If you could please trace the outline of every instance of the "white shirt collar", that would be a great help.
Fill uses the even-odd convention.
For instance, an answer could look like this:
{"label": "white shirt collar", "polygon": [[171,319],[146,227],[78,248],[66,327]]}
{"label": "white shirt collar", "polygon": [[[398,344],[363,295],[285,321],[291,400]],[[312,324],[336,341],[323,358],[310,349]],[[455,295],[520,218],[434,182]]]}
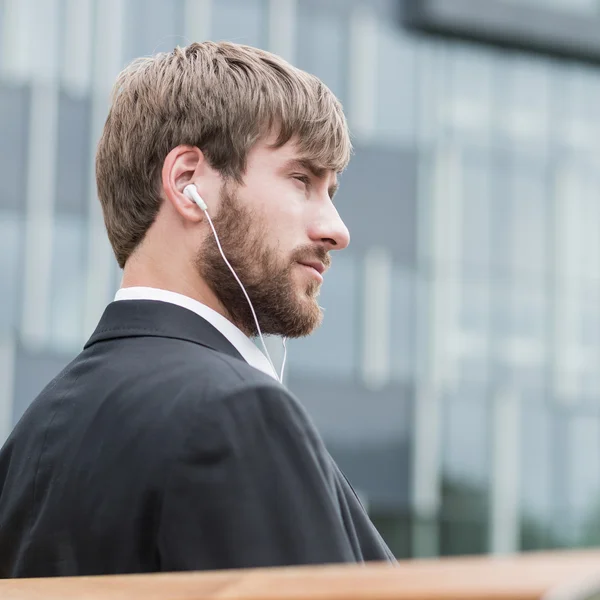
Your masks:
{"label": "white shirt collar", "polygon": [[175,292],[149,287],[130,287],[119,289],[115,296],[115,301],[132,300],[152,300],[165,302],[177,305],[192,311],[213,325],[236,349],[246,361],[251,366],[277,379],[277,375],[267,358],[241,330],[223,316],[207,306],[187,296]]}

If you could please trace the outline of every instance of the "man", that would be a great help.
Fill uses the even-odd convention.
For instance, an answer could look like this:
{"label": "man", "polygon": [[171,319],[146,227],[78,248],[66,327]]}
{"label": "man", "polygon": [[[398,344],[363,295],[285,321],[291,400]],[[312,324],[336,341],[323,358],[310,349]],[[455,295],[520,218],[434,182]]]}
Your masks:
{"label": "man", "polygon": [[320,81],[267,52],[229,43],[202,43],[136,61],[120,74],[97,154],[97,186],[110,242],[123,273],[122,287],[80,355],[38,396],[16,427],[0,454],[0,574],[5,577],[49,576],[215,569],[393,559],[346,479],[334,463],[300,404],[279,382],[271,364],[250,339],[259,333],[295,337],[308,335],[322,320],[317,296],[332,251],[346,248],[350,237],[332,202],[338,176],[349,160],[351,145],[341,105]]}

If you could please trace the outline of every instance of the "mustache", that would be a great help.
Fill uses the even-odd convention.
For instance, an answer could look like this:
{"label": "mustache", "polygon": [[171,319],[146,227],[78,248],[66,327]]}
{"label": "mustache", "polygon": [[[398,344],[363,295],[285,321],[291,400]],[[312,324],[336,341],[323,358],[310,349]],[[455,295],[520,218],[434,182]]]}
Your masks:
{"label": "mustache", "polygon": [[295,251],[292,256],[292,262],[308,262],[317,261],[322,263],[326,269],[329,269],[331,265],[331,257],[328,251],[323,246],[303,246]]}

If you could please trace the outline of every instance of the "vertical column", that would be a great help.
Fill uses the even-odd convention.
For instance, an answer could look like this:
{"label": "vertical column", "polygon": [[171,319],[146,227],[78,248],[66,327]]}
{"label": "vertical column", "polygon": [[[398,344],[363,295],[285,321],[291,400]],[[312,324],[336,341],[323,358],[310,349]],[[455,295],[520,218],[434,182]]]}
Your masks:
{"label": "vertical column", "polygon": [[460,345],[460,335],[459,316],[461,297],[461,275],[462,205],[462,183],[460,155],[456,147],[441,143],[437,149],[434,161],[434,183],[432,192],[430,249],[431,265],[430,295],[429,300],[430,319],[429,352],[427,361],[430,366],[429,378],[434,382],[453,386],[457,374],[456,351]]}
{"label": "vertical column", "polygon": [[0,446],[4,443],[12,428],[14,397],[15,359],[15,341],[11,336],[0,339]]}
{"label": "vertical column", "polygon": [[210,39],[211,32],[212,6],[212,0],[185,0],[184,7],[184,32],[186,45],[195,42],[201,42]]}
{"label": "vertical column", "polygon": [[31,71],[33,53],[32,44],[32,33],[30,29],[34,12],[34,0],[4,0],[4,15],[1,41],[2,45],[2,72],[5,77],[14,81],[27,81]]}
{"label": "vertical column", "polygon": [[81,97],[89,92],[91,81],[92,57],[93,25],[94,0],[65,0],[65,28],[63,40],[62,67],[62,77],[66,91],[75,96]]}
{"label": "vertical column", "polygon": [[413,423],[412,482],[411,486],[413,510],[412,539],[412,557],[432,557],[439,555],[438,515],[441,501],[440,494],[441,469],[440,465],[441,439],[441,393],[432,386],[419,385],[416,391],[414,402]]}
{"label": "vertical column", "polygon": [[389,252],[384,247],[371,248],[365,255],[364,264],[364,290],[362,352],[362,375],[365,386],[370,389],[380,389],[388,383],[390,378],[390,330],[391,324],[390,313],[391,287],[393,263]]}
{"label": "vertical column", "polygon": [[585,218],[581,209],[582,197],[585,193],[576,174],[570,165],[564,164],[557,174],[553,221],[554,226],[553,237],[554,267],[553,292],[553,346],[552,351],[554,366],[553,378],[555,395],[561,403],[571,403],[575,401],[580,390],[580,372],[586,365],[586,358],[584,350],[577,342],[578,323],[581,312],[580,305],[582,295],[580,287],[583,279],[578,264],[579,259],[584,258],[581,249],[583,234],[581,226]]}
{"label": "vertical column", "polygon": [[93,62],[92,71],[92,109],[89,189],[88,194],[89,212],[86,292],[84,308],[84,336],[91,334],[105,306],[110,300],[115,288],[115,261],[106,234],[100,205],[97,196],[95,176],[95,156],[97,144],[102,132],[107,114],[110,91],[117,76],[122,67],[124,28],[124,0],[103,0],[96,4],[94,19],[94,43],[92,49]]}
{"label": "vertical column", "polygon": [[451,353],[458,335],[458,312],[460,305],[460,277],[461,221],[462,215],[460,158],[455,148],[439,143],[429,172],[422,168],[419,232],[420,270],[427,282],[419,289],[417,352],[419,364],[413,414],[412,499],[415,518],[412,534],[413,556],[436,556],[439,551],[438,517],[441,500],[441,426],[443,391],[453,385],[457,369]]}
{"label": "vertical column", "polygon": [[269,11],[268,32],[268,40],[269,50],[274,53],[293,63],[295,59],[296,49],[297,13],[297,0],[269,0],[268,11]]}
{"label": "vertical column", "polygon": [[378,18],[373,8],[363,4],[358,4],[352,9],[350,25],[349,72],[350,81],[349,98],[349,113],[351,128],[358,135],[368,139],[374,132],[376,119],[378,48]]}
{"label": "vertical column", "polygon": [[417,43],[416,62],[416,127],[417,139],[421,142],[428,142],[435,141],[439,136],[442,123],[447,116],[448,102],[448,94],[446,78],[448,67],[446,63],[448,59],[447,52],[443,41],[429,39],[424,43]]}
{"label": "vertical column", "polygon": [[520,546],[519,503],[520,457],[520,396],[512,391],[498,391],[493,398],[492,437],[492,475],[491,498],[491,536],[490,551],[494,554],[505,554],[517,552]]}
{"label": "vertical column", "polygon": [[31,98],[29,125],[27,183],[25,193],[26,205],[23,302],[21,320],[21,333],[25,344],[39,347],[48,341],[48,321],[50,297],[50,282],[52,258],[53,219],[56,183],[56,159],[58,135],[59,82],[58,77],[60,22],[60,0],[34,0],[35,17],[30,20],[28,35],[35,60],[30,64]]}

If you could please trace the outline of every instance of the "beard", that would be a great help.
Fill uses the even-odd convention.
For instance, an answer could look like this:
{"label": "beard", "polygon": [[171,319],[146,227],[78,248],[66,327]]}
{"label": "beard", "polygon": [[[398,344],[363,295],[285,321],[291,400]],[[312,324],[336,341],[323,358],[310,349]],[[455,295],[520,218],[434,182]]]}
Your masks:
{"label": "beard", "polygon": [[[259,216],[244,204],[235,194],[235,190],[224,184],[221,191],[221,205],[218,215],[212,220],[226,258],[243,284],[254,308],[262,334],[298,338],[308,335],[321,324],[323,313],[317,301],[321,283],[313,279],[305,283],[296,282],[293,271],[298,262],[320,261],[327,267],[330,263],[330,256],[322,246],[308,245],[297,248],[288,259],[278,257],[278,248],[268,246],[269,230]],[[231,321],[247,335],[256,336],[258,332],[249,304],[241,288],[223,259],[211,230],[201,247],[195,261],[196,268],[222,305]]]}

